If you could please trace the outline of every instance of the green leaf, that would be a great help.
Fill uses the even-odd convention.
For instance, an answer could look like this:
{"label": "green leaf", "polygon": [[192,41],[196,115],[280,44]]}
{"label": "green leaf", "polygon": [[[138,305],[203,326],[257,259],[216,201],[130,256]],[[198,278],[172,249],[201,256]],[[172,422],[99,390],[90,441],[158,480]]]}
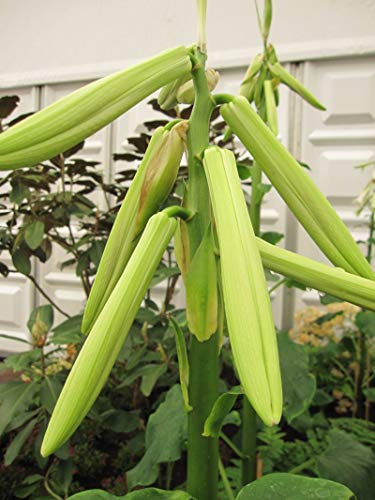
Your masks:
{"label": "green leaf", "polygon": [[232,389],[224,394],[220,395],[214,404],[209,415],[206,420],[204,426],[203,436],[210,437],[218,437],[222,428],[224,420],[227,415],[231,410],[237,399],[238,395],[243,394],[243,391],[241,387],[233,387]]}
{"label": "green leaf", "polygon": [[57,378],[53,378],[46,376],[43,381],[41,385],[40,392],[40,397],[42,406],[47,409],[47,410],[51,415],[53,410],[60,393],[62,389],[62,384]]}
{"label": "green leaf", "polygon": [[123,497],[126,500],[162,500],[166,499],[171,500],[195,500],[190,494],[182,491],[166,491],[155,488],[147,488],[142,490],[133,492],[128,494]]}
{"label": "green leaf", "polygon": [[82,315],[77,315],[68,319],[54,328],[52,329],[53,335],[49,339],[51,344],[59,345],[63,345],[71,343],[79,343],[85,338],[81,331]]}
{"label": "green leaf", "polygon": [[285,236],[281,233],[276,232],[272,231],[268,231],[270,232],[266,232],[262,233],[261,238],[267,242],[271,244],[275,245],[281,241],[284,237]]}
{"label": "green leaf", "polygon": [[54,314],[53,307],[49,304],[35,308],[31,313],[27,325],[28,329],[33,336],[46,335],[52,327],[54,319]]}
{"label": "green leaf", "polygon": [[12,441],[8,447],[5,454],[4,459],[4,465],[7,466],[11,465],[17,456],[20,452],[24,444],[30,435],[35,425],[38,420],[39,419],[35,418],[28,423],[16,436]]}
{"label": "green leaf", "polygon": [[140,427],[140,418],[138,412],[134,412],[126,411],[119,409],[112,409],[107,411],[100,415],[100,417],[102,420],[102,425],[106,428],[119,433],[127,433],[132,432]]}
{"label": "green leaf", "polygon": [[288,332],[281,332],[277,335],[279,350],[283,391],[284,406],[283,413],[289,424],[295,417],[302,414],[310,405],[313,399],[316,388],[316,382],[315,378],[309,371],[308,356],[303,346],[295,343],[289,336]]}
{"label": "green leaf", "polygon": [[364,389],[363,392],[367,399],[371,402],[375,402],[375,388],[367,388],[369,389]]}
{"label": "green leaf", "polygon": [[10,96],[4,96],[0,98],[0,120],[6,118],[15,110],[19,103],[20,99],[18,96],[14,95]]}
{"label": "green leaf", "polygon": [[375,312],[367,311],[361,311],[356,315],[355,319],[355,323],[357,327],[361,332],[370,337],[375,337]]}
{"label": "green leaf", "polygon": [[166,499],[171,500],[194,500],[194,498],[188,493],[181,491],[167,491],[154,488],[148,488],[130,493],[124,496],[119,497],[107,492],[98,489],[81,492],[69,497],[68,500],[160,500]]}
{"label": "green leaf", "polygon": [[193,410],[189,403],[188,384],[189,386],[189,364],[185,340],[184,335],[179,325],[176,320],[172,317],[170,317],[170,323],[175,333],[176,347],[178,361],[181,389],[184,401],[184,407],[186,412]]}
{"label": "green leaf", "polygon": [[187,417],[184,411],[181,389],[179,385],[174,385],[168,392],[165,400],[150,417],[147,425],[146,434],[146,450],[145,454],[139,463],[132,469],[127,472],[129,490],[138,485],[148,485],[153,483],[157,479],[158,473],[158,464],[165,462],[173,462],[181,457],[183,443],[186,438],[187,430]]}
{"label": "green leaf", "polygon": [[342,483],[352,490],[360,500],[373,500],[375,488],[375,455],[370,448],[359,443],[354,437],[347,433],[339,430],[332,430],[328,433],[329,443],[327,450],[316,458],[316,462],[319,476],[328,479]]}
{"label": "green leaf", "polygon": [[324,499],[329,500],[354,500],[355,498],[352,492],[344,486],[335,482],[321,479],[311,478],[285,473],[273,473],[265,476],[244,487],[239,493],[235,500],[320,500]]}
{"label": "green leaf", "polygon": [[12,261],[14,266],[16,270],[22,274],[27,275],[31,274],[31,265],[30,258],[26,251],[22,248],[18,248],[12,255]]}
{"label": "green leaf", "polygon": [[328,305],[334,303],[338,303],[342,302],[342,299],[335,297],[329,294],[322,294],[324,295],[320,295],[320,303],[323,305]]}
{"label": "green leaf", "polygon": [[179,268],[177,267],[165,267],[159,266],[159,267],[156,271],[149,287],[153,287],[160,283],[166,279],[180,274]]}
{"label": "green leaf", "polygon": [[45,228],[45,226],[43,222],[36,220],[26,227],[25,234],[25,240],[27,244],[31,250],[35,250],[42,244]]}
{"label": "green leaf", "polygon": [[10,423],[14,416],[22,411],[30,405],[37,389],[37,385],[35,382],[27,384],[28,383],[19,382],[1,396],[2,402],[0,409],[0,436],[1,436],[9,423]]}
{"label": "green leaf", "polygon": [[18,354],[11,355],[7,357],[4,361],[4,366],[11,369],[15,372],[24,370],[31,367],[30,366],[34,363],[40,360],[41,354],[41,349],[35,348],[34,349]]}
{"label": "green leaf", "polygon": [[143,395],[149,397],[155,385],[160,377],[166,372],[168,367],[166,363],[155,365],[149,365],[147,372],[143,374],[140,388]]}
{"label": "green leaf", "polygon": [[327,313],[319,317],[315,320],[315,322],[317,325],[321,325],[328,321],[330,321],[335,318],[335,317],[343,314],[345,312],[343,311],[338,311],[331,313]]}

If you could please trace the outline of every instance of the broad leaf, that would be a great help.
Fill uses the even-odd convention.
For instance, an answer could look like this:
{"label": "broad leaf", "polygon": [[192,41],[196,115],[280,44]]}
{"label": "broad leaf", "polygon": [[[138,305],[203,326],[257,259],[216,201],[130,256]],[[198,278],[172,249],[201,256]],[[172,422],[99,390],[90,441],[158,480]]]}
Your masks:
{"label": "broad leaf", "polygon": [[81,331],[82,315],[77,315],[68,319],[54,328],[52,329],[53,335],[49,339],[52,344],[60,345],[62,344],[77,343],[81,342],[84,337]]}
{"label": "broad leaf", "polygon": [[29,384],[21,382],[13,386],[13,388],[4,393],[0,396],[2,403],[0,406],[0,437],[7,426],[12,421],[13,417],[22,411],[31,404],[33,398],[37,389],[37,384],[34,382]]}
{"label": "broad leaf", "polygon": [[315,377],[309,372],[308,357],[304,347],[295,343],[289,336],[288,332],[281,332],[277,335],[278,341],[282,379],[284,406],[283,413],[289,424],[295,417],[302,414],[310,405],[313,399],[316,388],[316,384]]}
{"label": "broad leaf", "polygon": [[239,395],[243,394],[243,390],[239,387],[233,387],[232,389],[224,394],[220,395],[214,404],[209,415],[206,420],[204,426],[204,430],[203,435],[209,437],[218,437],[226,417],[232,409]]}
{"label": "broad leaf", "polygon": [[353,494],[349,489],[342,485],[332,481],[314,478],[310,478],[286,473],[274,473],[265,476],[257,480],[246,486],[241,490],[236,498],[238,500],[320,500],[324,499],[329,500],[351,500],[355,498]]}
{"label": "broad leaf", "polygon": [[35,250],[40,246],[43,240],[44,233],[45,229],[45,226],[43,222],[36,220],[27,226],[25,232],[25,240],[30,249]]}
{"label": "broad leaf", "polygon": [[38,419],[36,418],[28,423],[15,437],[10,444],[7,449],[4,458],[4,466],[10,466],[20,452],[24,444],[30,435]]}
{"label": "broad leaf", "polygon": [[46,376],[43,381],[41,385],[40,392],[40,397],[42,406],[47,409],[47,410],[51,415],[57,400],[62,389],[62,383],[55,377],[53,378]]}
{"label": "broad leaf", "polygon": [[102,490],[90,490],[78,493],[68,498],[68,500],[165,500],[194,500],[194,498],[188,493],[181,491],[166,491],[155,488],[148,488],[130,493],[124,496],[119,497]]}
{"label": "broad leaf", "polygon": [[158,463],[177,461],[181,456],[183,441],[185,440],[187,431],[187,417],[184,411],[183,402],[180,386],[175,384],[168,392],[165,400],[150,417],[147,425],[146,434],[146,450],[145,454],[139,463],[132,469],[128,471],[127,475],[129,490],[138,485],[148,485],[153,483],[157,479],[158,473]]}
{"label": "broad leaf", "polygon": [[53,324],[54,318],[54,314],[53,307],[49,304],[35,308],[31,313],[27,325],[28,328],[33,337],[45,336],[51,328]]}
{"label": "broad leaf", "polygon": [[356,315],[355,319],[355,323],[359,330],[369,337],[374,337],[375,335],[375,312],[367,311],[361,311]]}
{"label": "broad leaf", "polygon": [[328,433],[330,444],[326,451],[317,457],[316,460],[319,476],[344,484],[354,492],[360,500],[373,500],[375,489],[375,455],[371,449],[358,442],[354,437],[349,434],[339,430],[333,430]]}

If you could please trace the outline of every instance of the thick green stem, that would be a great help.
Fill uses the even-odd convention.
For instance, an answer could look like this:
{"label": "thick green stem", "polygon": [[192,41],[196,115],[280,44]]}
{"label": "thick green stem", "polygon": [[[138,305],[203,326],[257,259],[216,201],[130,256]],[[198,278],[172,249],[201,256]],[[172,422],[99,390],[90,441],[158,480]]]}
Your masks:
{"label": "thick green stem", "polygon": [[[190,370],[189,387],[189,401],[193,409],[188,416],[188,445],[187,488],[189,493],[198,500],[216,500],[217,496],[218,468],[218,439],[202,436],[204,424],[218,395],[218,341],[216,333],[207,342],[199,342],[193,335],[189,355]],[[210,222],[209,196],[207,183],[201,161],[201,156],[209,141],[209,123],[214,104],[208,89],[205,74],[205,56],[197,49],[194,54],[195,64],[193,71],[193,79],[195,87],[195,102],[189,123],[188,140],[188,158],[189,180],[184,206],[196,214],[187,224],[190,244],[190,258],[194,255],[201,241]]]}
{"label": "thick green stem", "polygon": [[[242,485],[246,485],[256,479],[256,413],[246,398],[244,397],[243,401],[242,418],[242,451],[243,457],[241,461],[241,477]],[[258,188],[262,180],[262,172],[260,167],[254,162],[252,169],[252,185],[250,209],[250,216],[254,232],[258,236],[260,233],[260,223],[261,201]]]}

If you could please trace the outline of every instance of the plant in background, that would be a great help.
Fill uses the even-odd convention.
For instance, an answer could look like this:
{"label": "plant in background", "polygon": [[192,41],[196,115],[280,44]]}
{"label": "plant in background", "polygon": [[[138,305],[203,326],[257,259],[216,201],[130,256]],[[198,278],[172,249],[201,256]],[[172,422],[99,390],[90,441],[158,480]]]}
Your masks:
{"label": "plant in background", "polygon": [[[165,129],[166,141],[156,132],[118,216],[99,267],[85,314],[85,330],[91,330],[68,377],[54,410],[42,446],[43,455],[48,455],[63,445],[90,410],[113,366],[168,242],[175,235],[176,258],[186,285],[188,326],[192,334],[187,349],[176,317],[170,320],[176,334],[181,389],[177,386],[171,388],[146,434],[146,454],[141,463],[127,475],[129,480],[135,486],[134,477],[147,461],[147,452],[159,453],[157,463],[169,461],[160,449],[155,450],[154,438],[158,422],[178,415],[173,403],[184,398],[188,414],[187,451],[187,493],[149,490],[131,493],[127,497],[146,498],[146,494],[163,497],[217,499],[218,469],[228,498],[234,498],[218,452],[218,438],[225,418],[242,390],[266,425],[277,424],[281,416],[282,396],[276,342],[265,278],[260,265],[262,256],[255,235],[259,233],[263,170],[311,236],[331,261],[346,271],[337,270],[302,259],[295,270],[293,254],[274,248],[266,267],[280,266],[279,271],[309,286],[331,287],[331,293],[365,301],[367,307],[375,307],[372,294],[374,273],[341,220],[308,176],[275,137],[277,130],[276,104],[278,99],[277,86],[282,81],[318,108],[321,104],[279,64],[274,50],[267,42],[272,18],[272,2],[265,0],[264,19],[260,23],[265,49],[264,54],[256,58],[243,83],[240,97],[211,93],[217,76],[205,71],[206,54],[205,23],[206,2],[199,1],[199,44],[173,49],[144,63],[91,84],[10,128],[0,136],[0,167],[11,169],[43,161],[82,140],[164,85],[159,101],[164,108],[175,105],[175,100],[192,101],[191,78],[194,92],[193,107],[187,124],[178,120]],[[247,216],[234,156],[228,151],[209,147],[211,115],[217,107],[230,128],[242,141],[253,157],[250,220]],[[337,483],[285,474],[274,474],[243,487],[236,498],[266,495],[270,487],[285,491],[292,487],[305,497],[321,487],[330,491],[331,498],[352,498],[351,490]],[[219,357],[225,329],[225,317],[234,354],[234,363],[242,388],[233,388],[218,398]],[[181,204],[170,206],[156,213],[172,188],[182,154],[181,141],[186,127],[187,173]],[[256,430],[253,413],[244,411],[243,442],[253,443]],[[254,452],[244,448],[239,452],[243,463],[242,485],[246,484],[254,466],[249,458]],[[284,373],[284,415],[292,421],[296,414],[291,404],[281,355],[281,369]],[[278,340],[280,352],[294,349],[289,338],[280,334]],[[332,453],[343,431],[336,431],[325,454]],[[330,478],[330,472],[321,465],[323,458],[314,473]],[[339,286],[331,283],[334,273],[344,273]],[[230,256],[229,239],[237,242],[236,255]],[[223,194],[228,202],[229,210],[223,210],[218,199]],[[177,424],[182,435],[184,422],[182,418]],[[245,95],[244,85],[255,86]],[[249,104],[254,99],[259,115]],[[176,450],[168,457],[173,460],[180,451]],[[76,497],[92,498],[93,492]],[[289,472],[304,470],[303,464]],[[107,275],[113,275],[113,283],[106,280]],[[242,315],[248,303],[249,315]],[[246,358],[253,360],[250,366],[245,363]],[[168,139],[178,129],[173,139]]]}

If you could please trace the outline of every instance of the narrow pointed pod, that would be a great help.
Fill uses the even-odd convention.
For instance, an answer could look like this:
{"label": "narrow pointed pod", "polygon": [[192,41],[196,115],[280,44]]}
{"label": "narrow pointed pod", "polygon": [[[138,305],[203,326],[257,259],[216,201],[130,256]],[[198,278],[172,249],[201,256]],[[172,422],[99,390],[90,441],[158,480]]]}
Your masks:
{"label": "narrow pointed pod", "polygon": [[55,103],[29,117],[0,135],[0,169],[10,169],[32,165],[50,158],[76,144],[106,125],[165,84],[191,71],[191,64],[187,48],[182,47],[177,48],[164,52],[134,67],[108,76],[92,83],[59,100]]}
{"label": "narrow pointed pod", "polygon": [[302,97],[304,100],[317,109],[325,111],[326,109],[324,105],[300,82],[289,73],[280,63],[277,62],[273,64],[269,64],[269,68],[272,75],[277,78],[286,85],[292,90]]}
{"label": "narrow pointed pod", "polygon": [[150,216],[157,211],[169,194],[175,183],[184,149],[186,139],[187,121],[181,121],[171,128],[160,127],[154,132],[143,159],[125,197],[112,229],[101,259],[96,277],[87,302],[81,327],[83,333],[88,333],[105,304],[121,275],[127,263]]}
{"label": "narrow pointed pod", "polygon": [[360,275],[369,279],[375,279],[375,274],[355,242],[350,232],[321,191],[317,187],[311,178],[277,139],[253,109],[246,99],[242,97],[235,97],[232,102],[225,104],[221,107],[221,114],[227,123],[249,151],[297,218],[322,251],[335,266],[340,267],[351,273]]}
{"label": "narrow pointed pod", "polygon": [[107,379],[126,338],[139,308],[161,258],[167,246],[175,231],[177,222],[161,211],[150,219],[141,238],[122,275],[83,346],[63,388],[52,415],[42,445],[41,452],[44,457],[51,454],[63,444],[75,431],[94,403]]}
{"label": "narrow pointed pod", "polygon": [[270,425],[277,423],[281,418],[282,404],[282,392],[276,336],[268,291],[254,233],[252,228],[237,171],[234,155],[230,151],[211,146],[205,151],[203,163],[208,183],[217,232],[220,252],[220,262],[224,304],[232,350],[236,367],[247,397],[264,423]]}
{"label": "narrow pointed pod", "polygon": [[340,268],[333,268],[308,258],[287,250],[272,245],[257,237],[257,243],[264,267],[300,282],[307,287],[315,289],[329,294],[362,307],[375,310],[375,282],[349,273]]}

